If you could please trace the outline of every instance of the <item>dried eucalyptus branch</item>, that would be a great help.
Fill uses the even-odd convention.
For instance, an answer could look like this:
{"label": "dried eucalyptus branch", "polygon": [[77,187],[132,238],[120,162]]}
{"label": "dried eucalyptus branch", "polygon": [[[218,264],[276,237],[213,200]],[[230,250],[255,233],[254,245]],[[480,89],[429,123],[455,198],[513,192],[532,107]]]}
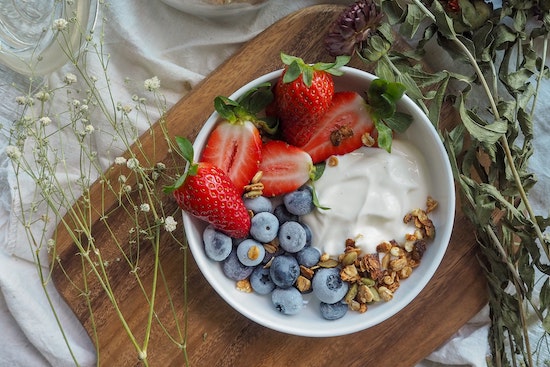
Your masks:
{"label": "dried eucalyptus branch", "polygon": [[[363,0],[351,5],[336,22],[326,38],[327,48],[333,55],[354,53],[367,63],[374,63],[376,73],[379,77],[400,82],[407,86],[407,94],[421,106],[439,131],[446,147],[460,192],[462,210],[477,228],[477,236],[482,256],[480,260],[489,284],[489,301],[491,308],[491,343],[493,363],[498,366],[515,365],[519,359],[524,365],[535,366],[528,332],[528,313],[532,312],[545,329],[545,337],[550,333],[550,289],[549,241],[544,232],[550,223],[549,219],[536,216],[529,201],[528,190],[537,182],[527,165],[533,150],[533,119],[540,85],[550,74],[545,62],[550,26],[550,5],[548,1],[505,1],[501,7],[481,0],[411,0],[407,1]],[[459,70],[426,70],[420,61],[428,46],[451,56],[454,64],[460,64]],[[439,123],[441,108],[446,103],[453,103],[462,123],[450,130],[442,128]],[[414,46],[414,50],[402,52],[393,49],[395,35],[391,30],[396,30]],[[534,297],[536,269],[544,275],[539,300]],[[534,43],[539,38],[543,43],[542,53],[536,54]]]}

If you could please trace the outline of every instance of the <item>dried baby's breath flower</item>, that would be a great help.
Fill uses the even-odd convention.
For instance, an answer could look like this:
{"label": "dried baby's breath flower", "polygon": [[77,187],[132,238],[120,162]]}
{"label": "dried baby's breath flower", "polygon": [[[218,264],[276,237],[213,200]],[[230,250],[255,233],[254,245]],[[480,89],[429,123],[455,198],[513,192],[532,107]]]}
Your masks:
{"label": "dried baby's breath flower", "polygon": [[15,98],[16,103],[19,105],[24,105],[31,106],[34,104],[34,100],[32,97],[24,96],[19,96]]}
{"label": "dried baby's breath flower", "polygon": [[176,229],[177,225],[177,221],[171,216],[167,216],[164,221],[164,227],[167,232],[172,232]]}
{"label": "dried baby's breath flower", "polygon": [[50,95],[48,92],[43,91],[39,91],[33,96],[37,99],[44,102],[49,100],[51,96]]}
{"label": "dried baby's breath flower", "polygon": [[135,170],[138,169],[140,164],[138,159],[136,158],[131,158],[127,160],[126,165],[129,169]]}
{"label": "dried baby's breath flower", "polygon": [[8,157],[11,159],[16,161],[20,159],[22,155],[22,154],[19,148],[13,145],[8,145],[5,149],[5,151]]}
{"label": "dried baby's breath flower", "polygon": [[144,88],[148,91],[155,91],[159,89],[160,87],[160,79],[159,81],[158,77],[155,76],[153,77],[145,80],[144,84]]}
{"label": "dried baby's breath flower", "polygon": [[46,126],[50,125],[51,121],[51,119],[49,117],[45,116],[43,117],[42,117],[38,120],[39,122],[42,126]]}
{"label": "dried baby's breath flower", "polygon": [[67,73],[64,77],[63,82],[68,85],[69,85],[73,84],[77,82],[77,76],[72,73]]}
{"label": "dried baby's breath flower", "polygon": [[125,165],[127,161],[128,160],[124,157],[120,156],[115,158],[114,163],[117,165]]}
{"label": "dried baby's breath flower", "polygon": [[51,253],[51,252],[55,246],[55,240],[50,238],[50,239],[47,240],[47,252],[50,253]]}
{"label": "dried baby's breath flower", "polygon": [[66,19],[62,18],[57,18],[59,19],[55,19],[53,23],[53,29],[58,31],[62,31],[66,29],[68,25],[68,21]]}
{"label": "dried baby's breath flower", "polygon": [[90,124],[86,125],[84,130],[85,134],[89,134],[88,135],[94,132],[95,130],[94,126]]}
{"label": "dried baby's breath flower", "polygon": [[140,206],[140,211],[145,212],[149,212],[150,210],[150,205],[147,203],[142,203]]}

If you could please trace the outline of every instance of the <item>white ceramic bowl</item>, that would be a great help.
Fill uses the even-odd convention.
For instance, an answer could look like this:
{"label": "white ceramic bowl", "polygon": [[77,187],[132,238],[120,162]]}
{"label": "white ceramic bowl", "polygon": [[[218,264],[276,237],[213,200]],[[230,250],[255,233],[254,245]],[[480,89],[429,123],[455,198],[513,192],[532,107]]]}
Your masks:
{"label": "white ceramic bowl", "polygon": [[201,18],[213,19],[217,21],[241,21],[243,16],[251,15],[255,13],[265,6],[270,0],[262,0],[232,1],[225,4],[219,4],[212,0],[160,0],[164,3],[174,8]]}
{"label": "white ceramic bowl", "polygon": [[[446,152],[435,129],[425,115],[411,99],[405,96],[398,102],[398,108],[414,117],[413,125],[400,138],[413,142],[423,155],[430,172],[428,193],[439,202],[438,208],[430,214],[436,229],[436,238],[429,246],[422,259],[420,266],[414,270],[410,278],[402,281],[392,300],[369,305],[368,311],[362,314],[350,311],[341,319],[329,321],[323,319],[318,308],[318,303],[311,294],[304,297],[309,303],[298,315],[287,316],[276,311],[271,302],[271,297],[241,292],[236,289],[235,282],[227,278],[223,273],[220,265],[208,259],[204,252],[201,234],[206,224],[184,213],[183,220],[190,248],[198,266],[207,280],[220,296],[236,310],[248,318],[268,328],[290,334],[314,337],[328,337],[348,334],[369,328],[393,316],[411,302],[428,284],[442,260],[449,242],[452,230],[455,212],[455,194],[452,173]],[[342,90],[365,91],[375,76],[353,68],[344,67],[345,75],[335,78],[335,89]],[[207,121],[194,142],[195,156],[197,160],[206,141],[218,118],[215,112]],[[229,98],[236,99],[250,88],[267,81],[273,81],[281,74],[280,70],[265,75],[247,84],[232,94]]]}

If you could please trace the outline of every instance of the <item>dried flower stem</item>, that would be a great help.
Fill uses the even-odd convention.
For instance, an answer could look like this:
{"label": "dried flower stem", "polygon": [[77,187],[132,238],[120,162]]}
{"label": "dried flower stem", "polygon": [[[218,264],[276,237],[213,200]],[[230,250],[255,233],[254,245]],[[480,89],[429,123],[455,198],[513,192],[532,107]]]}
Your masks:
{"label": "dried flower stem", "polygon": [[[549,248],[545,244],[544,238],[529,200],[523,186],[518,172],[507,140],[505,134],[499,140],[502,146],[519,193],[526,210],[531,220],[531,223],[542,246],[548,258],[550,258]],[[494,98],[490,88],[475,58],[464,44],[458,38],[454,32],[449,37],[468,59],[475,72],[478,77],[489,102],[495,120],[500,120],[500,115]],[[419,6],[426,16],[435,21],[435,15],[418,0],[413,0],[414,3]],[[539,85],[542,75],[539,75]],[[502,247],[498,249],[505,251]],[[547,35],[546,40],[549,39]],[[499,242],[495,244],[501,244]]]}

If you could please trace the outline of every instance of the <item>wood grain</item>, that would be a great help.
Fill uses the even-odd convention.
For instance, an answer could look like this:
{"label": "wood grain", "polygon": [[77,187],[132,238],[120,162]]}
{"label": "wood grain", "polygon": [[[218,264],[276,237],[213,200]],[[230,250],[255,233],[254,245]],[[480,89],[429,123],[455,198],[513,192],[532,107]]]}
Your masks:
{"label": "wood grain", "polygon": [[[450,244],[443,261],[432,281],[412,303],[390,320],[364,331],[347,336],[328,338],[310,338],[287,335],[266,328],[248,320],[225,303],[208,284],[192,259],[167,235],[162,235],[159,257],[166,283],[172,297],[171,304],[163,287],[158,287],[155,307],[156,315],[170,333],[175,332],[175,318],[182,322],[184,313],[184,263],[187,263],[188,307],[188,359],[193,366],[321,366],[333,364],[351,366],[412,366],[438,347],[487,303],[486,284],[476,258],[477,252],[473,228],[459,211]],[[301,10],[279,21],[248,43],[173,107],[167,114],[165,124],[171,136],[181,135],[193,139],[212,111],[212,102],[216,95],[229,95],[245,83],[265,73],[280,68],[279,52],[300,56],[308,62],[332,60],[324,51],[322,41],[327,29],[343,8],[335,5],[320,5]],[[99,361],[103,366],[137,366],[142,364],[102,286],[76,254],[75,233],[65,228],[76,228],[70,213],[65,218],[66,225],[58,226],[56,255],[61,266],[55,268],[53,275],[56,286],[100,350]],[[117,296],[117,304],[135,335],[138,345],[142,343],[146,330],[148,305],[141,289],[151,290],[154,256],[154,246],[145,246],[140,249],[140,286],[132,275],[125,261],[114,261],[106,268],[112,290]],[[96,182],[90,189],[91,203],[90,220],[93,224],[93,238],[100,248],[103,259],[112,259],[120,253],[111,233],[106,232],[106,224],[113,230],[119,244],[128,243],[132,221],[117,208],[117,198],[109,195],[102,182]],[[151,366],[183,366],[185,359],[183,351],[169,340],[159,322],[154,322],[148,351],[148,361]],[[142,148],[139,152],[140,160],[163,161],[168,155],[167,144],[159,138],[160,123],[156,123],[151,130],[140,138]],[[444,110],[444,123],[451,127],[458,118],[449,110]],[[167,195],[163,209],[168,213],[177,212],[177,206]],[[112,168],[107,174],[114,179],[121,173]],[[356,60],[350,64],[361,69],[365,66]],[[104,222],[101,217],[106,210],[112,212]],[[75,211],[86,207],[82,202],[75,206]],[[89,294],[90,304],[82,295],[84,291]]]}

